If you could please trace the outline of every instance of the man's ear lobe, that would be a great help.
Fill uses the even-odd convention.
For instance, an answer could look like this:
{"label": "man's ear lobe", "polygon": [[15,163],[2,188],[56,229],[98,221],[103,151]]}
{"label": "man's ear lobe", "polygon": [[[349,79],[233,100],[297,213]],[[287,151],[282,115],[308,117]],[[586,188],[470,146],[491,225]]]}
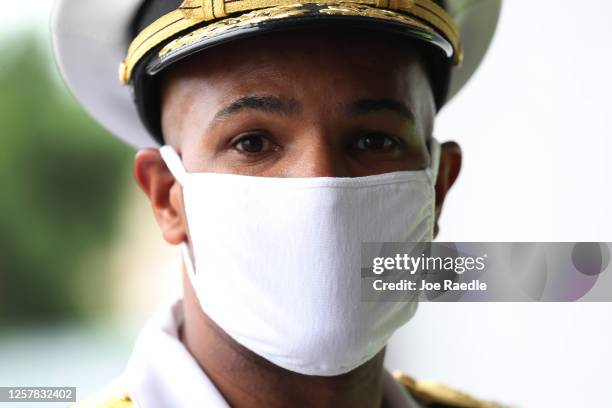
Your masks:
{"label": "man's ear lobe", "polygon": [[460,146],[456,142],[450,141],[441,144],[440,157],[440,161],[438,175],[435,187],[436,200],[435,207],[435,219],[434,236],[437,236],[439,229],[438,222],[447,193],[454,184],[458,177],[461,169],[462,159],[462,154]]}
{"label": "man's ear lobe", "polygon": [[134,162],[134,176],[141,189],[148,197],[156,219],[165,240],[169,243],[175,245],[185,241],[187,237],[181,187],[170,172],[157,149],[144,149],[137,152]]}

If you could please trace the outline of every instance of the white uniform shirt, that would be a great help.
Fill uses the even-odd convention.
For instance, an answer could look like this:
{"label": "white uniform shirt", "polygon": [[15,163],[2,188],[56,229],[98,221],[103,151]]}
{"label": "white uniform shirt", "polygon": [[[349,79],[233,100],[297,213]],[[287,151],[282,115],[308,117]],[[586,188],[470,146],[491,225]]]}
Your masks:
{"label": "white uniform shirt", "polygon": [[[178,330],[183,320],[182,300],[177,300],[160,308],[147,323],[139,335],[132,354],[125,371],[119,381],[126,387],[135,405],[140,408],[183,408],[198,407],[215,408],[230,407],[226,401],[183,344],[178,337]],[[417,408],[421,406],[385,370],[384,391],[385,408]]]}

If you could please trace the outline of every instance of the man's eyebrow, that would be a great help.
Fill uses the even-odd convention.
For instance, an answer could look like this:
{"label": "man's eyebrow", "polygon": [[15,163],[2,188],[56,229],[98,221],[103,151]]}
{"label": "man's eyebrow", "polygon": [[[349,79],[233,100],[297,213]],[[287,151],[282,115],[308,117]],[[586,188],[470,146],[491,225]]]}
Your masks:
{"label": "man's eyebrow", "polygon": [[415,116],[412,110],[402,102],[392,99],[364,99],[358,100],[349,104],[345,107],[345,113],[351,116],[364,115],[373,112],[389,110],[400,114],[413,121],[415,120]]}
{"label": "man's eyebrow", "polygon": [[251,95],[241,97],[231,102],[216,113],[213,119],[213,123],[224,119],[243,110],[256,110],[268,113],[272,113],[284,115],[291,115],[297,113],[301,108],[300,103],[293,99],[279,97],[271,95]]}

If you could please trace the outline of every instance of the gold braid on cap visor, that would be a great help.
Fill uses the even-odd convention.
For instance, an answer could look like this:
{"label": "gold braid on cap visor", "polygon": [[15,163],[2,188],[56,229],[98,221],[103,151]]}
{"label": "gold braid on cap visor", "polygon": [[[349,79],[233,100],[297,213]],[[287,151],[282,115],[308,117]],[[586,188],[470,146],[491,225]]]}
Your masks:
{"label": "gold braid on cap visor", "polygon": [[[209,35],[217,34],[221,31],[245,24],[252,24],[276,18],[284,18],[308,12],[299,8],[305,4],[326,6],[320,13],[370,17],[400,22],[418,27],[428,32],[437,32],[449,42],[453,49],[453,62],[460,65],[463,55],[459,39],[459,31],[451,16],[442,8],[430,0],[320,0],[312,1],[280,0],[184,0],[179,8],[161,17],[138,34],[129,47],[127,56],[121,64],[119,74],[121,83],[127,85],[130,81],[133,70],[140,60],[150,51],[172,37],[204,22],[213,23],[176,39],[165,46],[159,53],[160,58],[183,46],[193,44]],[[236,18],[226,18],[234,14],[238,14],[251,11]]]}

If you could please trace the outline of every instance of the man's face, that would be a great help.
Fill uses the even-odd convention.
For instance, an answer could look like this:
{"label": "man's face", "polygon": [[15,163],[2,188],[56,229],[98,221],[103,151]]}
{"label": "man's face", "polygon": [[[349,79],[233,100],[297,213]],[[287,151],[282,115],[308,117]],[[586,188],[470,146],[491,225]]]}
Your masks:
{"label": "man's face", "polygon": [[[178,151],[188,172],[214,172],[273,177],[350,177],[371,175],[395,171],[424,169],[430,164],[427,143],[432,134],[435,107],[430,84],[421,56],[407,40],[387,34],[318,29],[277,32],[223,45],[185,59],[169,69],[162,81],[162,129],[165,141]],[[166,242],[178,244],[189,239],[180,186],[171,175],[156,149],[144,149],[135,158],[135,177],[150,201]],[[439,174],[436,186],[436,235],[438,229],[437,222],[446,194],[458,176],[461,165],[461,151],[455,142],[442,143]]]}
{"label": "man's face", "polygon": [[165,139],[181,153],[186,169],[193,172],[217,172],[269,177],[364,176],[394,171],[424,169],[430,161],[425,141],[431,137],[434,112],[434,104],[429,82],[421,58],[406,41],[384,34],[317,30],[313,31],[294,31],[261,36],[212,49],[173,68],[165,77],[162,95],[162,126]]}

